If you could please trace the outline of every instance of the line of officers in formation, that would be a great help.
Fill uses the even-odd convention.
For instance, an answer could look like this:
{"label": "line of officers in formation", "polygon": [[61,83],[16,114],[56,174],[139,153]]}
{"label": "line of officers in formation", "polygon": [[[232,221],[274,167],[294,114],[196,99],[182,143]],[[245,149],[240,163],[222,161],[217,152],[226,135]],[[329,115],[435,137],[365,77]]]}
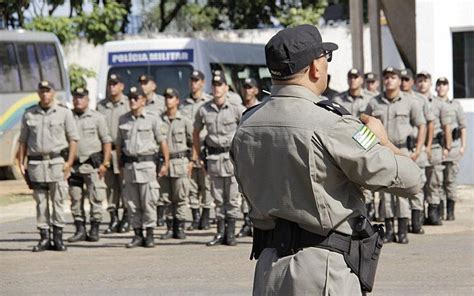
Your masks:
{"label": "line of officers in formation", "polygon": [[[38,86],[39,103],[26,110],[22,120],[19,159],[20,168],[33,192],[36,201],[37,223],[41,238],[33,251],[52,249],[62,251],[67,250],[61,234],[65,224],[64,203],[70,196],[72,213],[76,230],[69,242],[99,240],[99,227],[102,220],[102,203],[106,198],[111,221],[104,233],[127,232],[133,227],[134,237],[126,247],[154,247],[154,227],[166,224],[166,231],[160,239],[185,239],[185,220],[188,203],[192,213],[192,221],[187,230],[210,229],[210,210],[215,205],[217,233],[207,245],[236,245],[236,237],[252,236],[252,228],[248,205],[239,192],[229,154],[229,147],[244,110],[259,103],[257,82],[251,78],[244,80],[243,99],[230,90],[223,72],[215,71],[212,78],[212,96],[204,93],[205,78],[202,72],[194,70],[189,79],[191,93],[180,105],[180,94],[176,89],[166,88],[162,96],[156,94],[157,84],[151,75],[139,75],[139,87],[131,87],[125,96],[123,79],[117,74],[110,75],[108,81],[108,97],[98,103],[96,111],[89,109],[88,89],[82,88],[73,89],[73,111],[55,102],[54,85],[48,81],[41,81]],[[423,192],[410,199],[380,193],[378,218],[386,224],[385,242],[408,243],[407,232],[423,234],[422,224],[441,225],[446,204],[446,220],[454,220],[458,163],[464,152],[466,143],[466,125],[463,110],[458,102],[448,98],[449,82],[444,76],[436,80],[437,97],[431,93],[431,75],[423,71],[414,76],[410,69],[402,70],[389,67],[383,71],[384,93],[378,94],[377,75],[352,69],[347,74],[348,90],[339,94],[329,88],[322,95],[346,109],[358,118],[363,112],[382,120],[391,142],[417,162],[421,170],[425,170],[426,182]],[[374,193],[365,189],[367,215],[375,220]],[[86,214],[83,205],[87,197],[90,203],[90,231],[86,233]],[[242,213],[244,218],[242,229],[235,236],[235,223]],[[117,209],[121,207],[125,208],[121,220]],[[393,230],[397,217],[398,233]],[[425,220],[425,201],[429,205]]]}
{"label": "line of officers in formation", "polygon": [[[380,119],[386,129],[390,141],[414,161],[424,173],[424,190],[410,199],[380,192],[377,219],[374,200],[374,193],[369,190],[363,190],[366,203],[367,216],[372,220],[384,221],[386,228],[384,242],[408,243],[407,233],[424,234],[423,225],[442,225],[442,220],[455,220],[455,203],[457,198],[456,179],[459,168],[459,162],[463,155],[466,147],[466,123],[463,109],[459,102],[448,97],[449,89],[449,80],[444,77],[438,78],[435,83],[436,95],[432,93],[432,76],[425,70],[414,75],[410,69],[399,70],[393,67],[387,67],[383,72],[384,93],[379,93],[378,88],[379,81],[375,73],[363,73],[357,69],[351,69],[347,74],[348,91],[338,93],[328,88],[323,95],[333,102],[345,108],[357,118],[364,113]],[[395,219],[397,219],[398,233],[395,232]],[[425,211],[425,202],[428,206]]]}
{"label": "line of officers in formation", "polygon": [[[33,193],[36,202],[37,224],[41,237],[33,251],[55,250],[63,252],[67,249],[63,240],[63,230],[66,218],[64,210],[65,202],[69,197],[76,232],[69,238],[68,242],[87,241],[95,242],[99,240],[99,227],[103,219],[103,201],[107,199],[107,210],[110,215],[110,222],[104,233],[127,232],[133,227],[134,235],[132,240],[126,247],[155,247],[153,229],[166,223],[166,232],[161,235],[161,239],[185,239],[185,221],[188,204],[192,212],[192,221],[187,230],[210,229],[210,212],[214,203],[217,228],[217,233],[207,245],[212,246],[220,244],[236,245],[236,237],[252,236],[252,229],[248,206],[238,191],[238,187],[229,153],[230,144],[244,110],[259,103],[257,99],[259,92],[256,80],[248,77],[243,84],[244,99],[230,90],[224,75],[221,71],[214,71],[212,79],[212,95],[204,93],[205,77],[201,71],[194,70],[189,78],[191,93],[181,104],[178,90],[166,87],[163,95],[156,94],[157,85],[153,77],[145,74],[138,77],[139,87],[132,87],[124,94],[124,82],[120,75],[111,74],[108,79],[108,97],[97,103],[97,110],[89,109],[88,89],[80,87],[73,90],[73,111],[55,101],[55,86],[49,81],[41,81],[38,86],[39,103],[27,109],[22,118],[18,158],[20,169]],[[86,215],[84,204],[87,198],[90,204],[90,230],[86,232]],[[236,236],[235,229],[236,220],[243,212],[245,222]],[[118,210],[124,208],[121,220]]]}

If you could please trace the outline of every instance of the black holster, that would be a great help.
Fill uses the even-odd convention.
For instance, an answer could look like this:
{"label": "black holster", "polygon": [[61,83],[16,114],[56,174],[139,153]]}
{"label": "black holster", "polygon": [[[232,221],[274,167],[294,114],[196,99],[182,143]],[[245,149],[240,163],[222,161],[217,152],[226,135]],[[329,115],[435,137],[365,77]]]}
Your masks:
{"label": "black holster", "polygon": [[88,161],[85,162],[89,162],[94,168],[99,168],[102,163],[103,163],[104,157],[102,152],[97,152],[90,155]]}
{"label": "black holster", "polygon": [[69,156],[69,148],[66,148],[60,151],[61,158],[62,157],[67,163]]}
{"label": "black holster", "polygon": [[410,151],[414,151],[416,147],[416,139],[415,137],[410,135],[410,136],[407,137],[406,144],[408,150]]}
{"label": "black holster", "polygon": [[68,179],[68,185],[72,187],[78,187],[83,188],[84,182],[84,180],[82,176],[78,174],[74,173],[71,173],[70,177]]}
{"label": "black holster", "polygon": [[437,133],[433,140],[433,144],[439,144],[443,147],[445,146],[444,143],[444,132],[440,132],[438,133]]}
{"label": "black holster", "polygon": [[452,140],[454,141],[460,138],[461,136],[461,129],[458,127],[457,127],[453,129],[452,132]]}

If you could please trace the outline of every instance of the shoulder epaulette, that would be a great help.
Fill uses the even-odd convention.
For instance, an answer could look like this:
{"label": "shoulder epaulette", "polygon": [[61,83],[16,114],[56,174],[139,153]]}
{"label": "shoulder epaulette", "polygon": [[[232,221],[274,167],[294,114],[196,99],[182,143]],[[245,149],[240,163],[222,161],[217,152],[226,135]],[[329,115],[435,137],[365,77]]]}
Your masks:
{"label": "shoulder epaulette", "polygon": [[316,105],[329,111],[337,114],[340,116],[347,115],[351,115],[351,113],[339,104],[332,102],[328,100],[323,100],[316,103],[315,102]]}
{"label": "shoulder epaulette", "polygon": [[243,115],[244,115],[256,107],[260,105],[261,104],[257,104],[251,107],[246,109],[242,114]]}

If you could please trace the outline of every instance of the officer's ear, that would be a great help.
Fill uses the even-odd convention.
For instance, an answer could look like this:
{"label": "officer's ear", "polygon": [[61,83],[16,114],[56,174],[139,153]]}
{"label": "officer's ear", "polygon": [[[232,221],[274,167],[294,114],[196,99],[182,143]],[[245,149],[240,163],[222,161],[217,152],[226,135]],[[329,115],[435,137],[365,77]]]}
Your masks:
{"label": "officer's ear", "polygon": [[313,60],[310,66],[308,73],[310,80],[312,80],[317,81],[321,79],[323,74],[326,75],[323,70],[323,66],[324,67],[326,66],[321,62],[326,59],[317,59]]}

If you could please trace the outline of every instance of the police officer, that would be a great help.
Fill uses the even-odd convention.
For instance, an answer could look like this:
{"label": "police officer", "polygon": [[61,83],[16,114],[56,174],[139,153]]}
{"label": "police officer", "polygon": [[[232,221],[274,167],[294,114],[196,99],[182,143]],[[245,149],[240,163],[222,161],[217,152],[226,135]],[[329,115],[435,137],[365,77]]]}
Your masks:
{"label": "police officer", "polygon": [[[40,232],[41,239],[32,251],[37,252],[46,250],[52,247],[59,252],[67,250],[62,238],[62,232],[65,222],[64,203],[68,196],[68,186],[67,182],[74,160],[77,142],[79,138],[71,111],[56,102],[54,85],[49,81],[41,81],[38,85],[37,93],[40,99],[39,103],[27,109],[23,115],[19,140],[20,144],[19,157],[20,170],[29,184],[36,202],[37,227]],[[53,229],[53,239],[51,244],[49,232],[51,225]],[[49,203],[52,203],[52,212],[50,216]],[[27,166],[23,165],[27,157]]]}
{"label": "police officer", "polygon": [[235,234],[235,224],[238,213],[238,202],[239,194],[232,163],[230,159],[229,152],[231,141],[241,117],[243,110],[243,106],[231,103],[227,94],[228,90],[228,86],[224,75],[214,75],[212,80],[213,100],[205,103],[199,110],[196,115],[196,119],[194,123],[193,140],[193,152],[192,159],[194,163],[199,163],[200,147],[200,132],[205,126],[208,132],[205,141],[208,155],[206,159],[207,165],[207,172],[210,177],[211,190],[212,196],[216,205],[217,227],[217,233],[212,241],[208,242],[207,246],[212,246],[224,243],[228,245],[236,245]]}
{"label": "police officer", "polygon": [[[142,246],[149,248],[154,246],[153,230],[156,225],[156,206],[159,196],[159,185],[157,181],[156,163],[158,151],[161,150],[164,160],[158,175],[160,177],[167,175],[169,164],[169,152],[161,120],[152,113],[145,110],[146,98],[140,88],[132,87],[128,95],[130,102],[130,111],[120,117],[116,144],[117,156],[120,160],[124,179],[125,202],[131,215],[131,223],[135,234],[132,240],[126,247],[131,248]],[[146,228],[146,239],[143,235],[143,228]]]}
{"label": "police officer", "polygon": [[450,119],[450,127],[452,130],[451,134],[452,142],[451,149],[449,150],[445,147],[445,157],[443,161],[444,168],[443,173],[443,182],[442,191],[444,191],[443,195],[447,200],[446,206],[447,211],[446,220],[455,220],[455,204],[457,197],[456,180],[459,169],[459,160],[463,157],[466,145],[467,136],[466,121],[463,109],[459,102],[448,97],[449,87],[449,80],[445,77],[440,77],[436,82],[436,89],[438,97],[447,104],[448,108],[447,112]]}
{"label": "police officer", "polygon": [[[105,175],[105,182],[107,185],[107,199],[108,205],[107,210],[110,215],[110,223],[104,233],[107,234],[115,232],[128,232],[130,227],[130,219],[126,206],[124,209],[122,220],[119,222],[118,211],[121,203],[123,207],[122,185],[123,181],[119,173],[118,162],[114,143],[112,146],[112,159],[111,166],[107,171]],[[112,137],[112,141],[115,143],[117,136],[119,117],[130,110],[128,99],[123,93],[124,85],[123,81],[120,75],[116,74],[110,74],[107,84],[109,92],[108,97],[100,101],[97,105],[97,109],[106,119],[107,125]]]}
{"label": "police officer", "polygon": [[[337,95],[333,98],[333,102],[343,107],[350,112],[353,116],[357,118],[363,113],[364,113],[368,103],[372,96],[365,92],[363,88],[363,83],[364,81],[363,74],[360,70],[353,68],[348,71],[347,76],[347,81],[349,88],[348,90]],[[366,208],[367,214],[370,220],[375,220],[375,209],[374,198],[373,194],[370,190],[364,189],[363,191],[366,204]]]}
{"label": "police officer", "polygon": [[[240,95],[232,90],[230,86],[227,84],[228,89],[227,93],[227,97],[229,101],[230,102],[237,105],[241,105],[242,103],[242,99]],[[213,73],[213,76],[220,76],[225,77],[225,73],[223,71],[219,70],[215,70]]]}
{"label": "police officer", "polygon": [[[212,199],[210,191],[210,183],[208,175],[207,175],[204,167],[198,162],[193,164],[193,168],[191,176],[189,180],[190,187],[189,192],[189,202],[192,213],[192,223],[186,230],[191,231],[197,229],[202,229],[206,230],[210,228],[209,217],[210,219],[210,211],[212,204]],[[204,92],[205,80],[205,76],[200,70],[194,70],[190,76],[189,82],[191,91],[188,97],[180,107],[181,114],[189,119],[194,123],[196,114],[201,106],[206,102],[212,100],[212,96]],[[201,151],[204,151],[204,141],[208,131],[204,128],[200,133],[200,139]],[[202,214],[201,216],[200,209],[202,206]]]}
{"label": "police officer", "polygon": [[99,240],[99,227],[102,220],[102,203],[106,198],[106,185],[104,181],[105,174],[110,166],[111,145],[112,139],[108,130],[105,119],[99,112],[89,109],[89,94],[88,90],[82,87],[78,87],[72,91],[74,108],[73,112],[75,121],[80,138],[77,148],[74,164],[71,175],[68,180],[71,199],[71,210],[74,220],[76,231],[72,237],[68,238],[68,242],[73,242],[86,240],[85,225],[86,221],[84,206],[86,195],[90,203],[90,218],[91,228],[87,240],[95,242]]}
{"label": "police officer", "polygon": [[138,81],[142,90],[145,95],[147,100],[146,103],[146,107],[145,107],[148,112],[152,112],[160,116],[165,110],[165,100],[163,96],[156,94],[157,85],[155,81],[153,76],[144,74],[140,75]]}
{"label": "police officer", "polygon": [[161,196],[164,196],[163,200],[168,201],[166,205],[166,221],[167,229],[166,233],[161,236],[161,239],[167,239],[171,238],[184,239],[186,236],[184,232],[185,222],[186,217],[187,199],[189,191],[189,177],[192,172],[192,163],[188,160],[191,155],[192,143],[192,135],[193,129],[191,120],[181,114],[178,110],[180,99],[179,92],[173,88],[166,88],[164,94],[167,111],[162,114],[163,128],[166,132],[167,143],[169,148],[170,158],[170,167],[167,176],[164,176],[159,179]]}
{"label": "police officer", "polygon": [[[388,136],[391,142],[395,145],[407,156],[416,161],[422,150],[425,138],[424,129],[426,123],[420,105],[400,90],[401,80],[400,71],[392,67],[387,67],[383,72],[385,91],[383,94],[371,99],[366,110],[367,114],[375,117],[381,120],[387,131]],[[386,229],[384,240],[386,242],[396,242],[404,244],[408,243],[407,233],[408,231],[408,219],[411,215],[408,199],[403,197],[381,193],[381,201],[385,206],[385,213],[384,213]],[[394,218],[398,217],[398,236],[395,240],[394,225]],[[416,138],[412,138],[413,128],[417,127],[418,133]],[[421,174],[421,170],[417,167],[417,171]],[[415,198],[415,196],[410,196],[410,198]]]}
{"label": "police officer", "polygon": [[[251,205],[250,215],[254,224],[254,240],[252,256],[258,259],[255,271],[253,295],[301,295],[311,293],[321,295],[362,295],[359,278],[346,263],[342,253],[348,249],[351,235],[357,235],[359,228],[354,225],[352,217],[364,211],[364,203],[361,186],[374,190],[382,190],[409,197],[420,189],[419,174],[415,163],[401,153],[389,140],[380,122],[369,116],[364,117],[365,125],[346,111],[319,97],[326,87],[328,62],[337,46],[332,43],[323,43],[316,27],[309,24],[281,30],[265,46],[266,62],[273,79],[272,98],[253,108],[246,111],[232,143],[231,151],[240,187]],[[336,245],[335,241],[345,241],[340,245]]]}
{"label": "police officer", "polygon": [[365,86],[364,90],[368,95],[372,97],[376,96],[380,94],[379,89],[379,82],[378,78],[376,74],[372,72],[369,72],[364,75],[364,82]]}
{"label": "police officer", "polygon": [[429,163],[426,169],[426,188],[425,192],[428,205],[428,218],[424,222],[429,225],[442,225],[441,217],[442,205],[443,164],[442,166],[443,154],[443,148],[451,147],[451,138],[449,125],[450,121],[446,103],[434,97],[431,91],[431,76],[427,71],[422,71],[416,75],[416,84],[418,91],[429,101],[430,109],[434,116],[433,125],[433,130],[428,129],[427,150]]}

